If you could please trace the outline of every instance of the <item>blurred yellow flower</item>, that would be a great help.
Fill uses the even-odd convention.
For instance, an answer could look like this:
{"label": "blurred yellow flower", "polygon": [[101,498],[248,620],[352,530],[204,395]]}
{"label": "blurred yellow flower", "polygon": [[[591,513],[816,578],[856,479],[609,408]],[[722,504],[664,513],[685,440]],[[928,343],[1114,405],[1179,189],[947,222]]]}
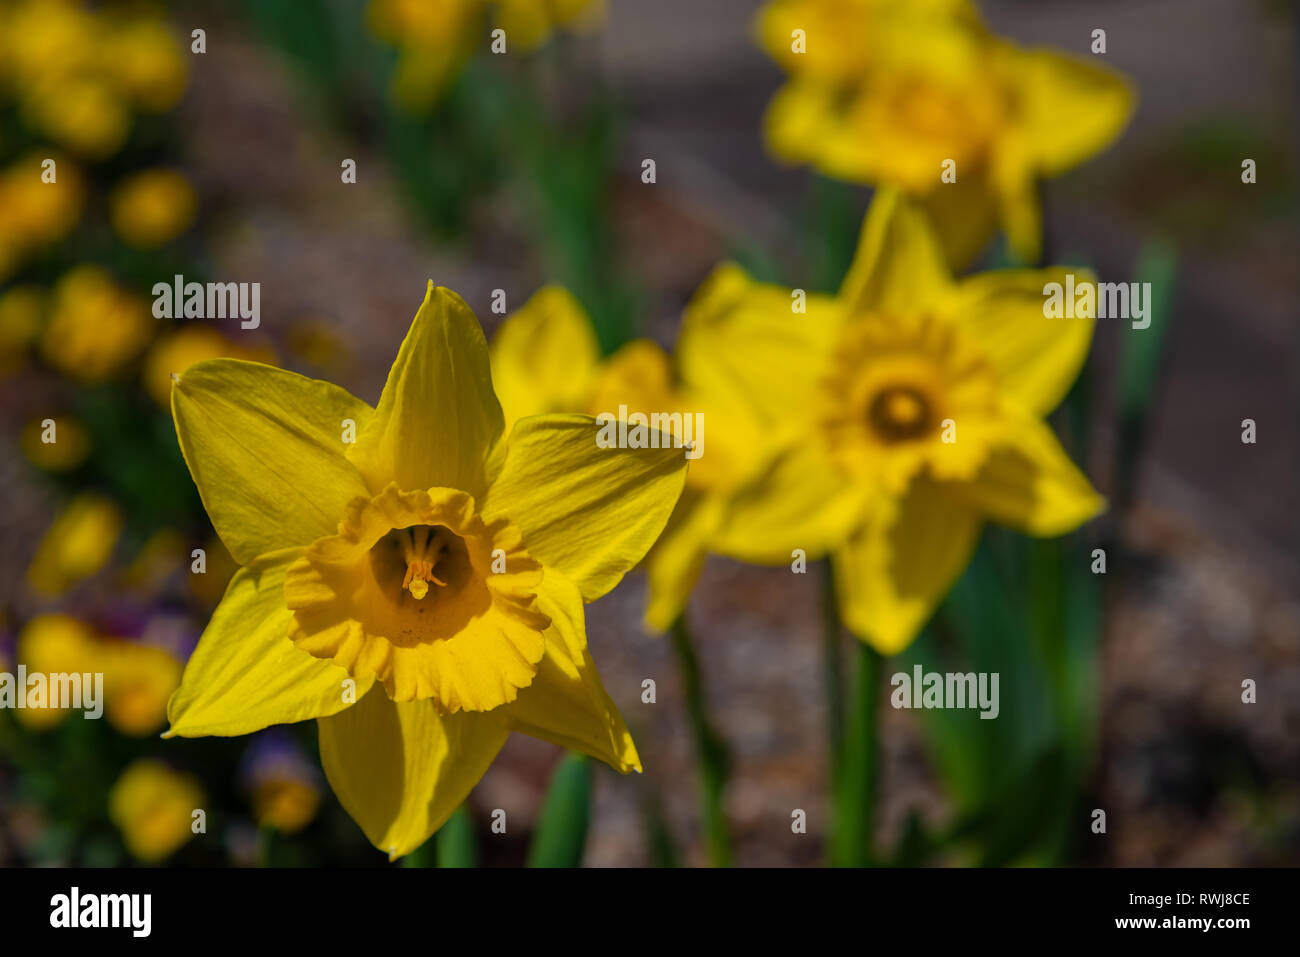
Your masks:
{"label": "blurred yellow flower", "polygon": [[498,0],[497,26],[505,30],[508,41],[525,50],[535,49],[547,41],[556,29],[587,30],[594,28],[605,16],[606,0]]}
{"label": "blurred yellow flower", "polygon": [[[45,298],[41,288],[33,284],[22,284],[0,294],[0,375],[9,375],[24,364],[29,346],[38,337],[43,317]],[[0,265],[0,274],[4,267]]]}
{"label": "blurred yellow flower", "polygon": [[174,107],[186,88],[188,70],[184,52],[163,21],[142,17],[112,22],[102,48],[102,61],[105,71],[137,108],[150,112],[164,112]]}
{"label": "blurred yellow flower", "polygon": [[[17,645],[17,662],[25,665],[28,673],[54,674],[91,673],[99,671],[99,660],[93,634],[90,628],[79,620],[63,614],[48,614],[35,617],[29,621],[20,634]],[[46,730],[60,724],[68,714],[68,708],[47,707],[41,708],[27,707],[13,711],[19,721],[32,730]]]}
{"label": "blurred yellow flower", "polygon": [[127,849],[135,858],[147,864],[155,864],[170,856],[193,837],[193,812],[202,809],[204,797],[198,781],[192,775],[176,771],[163,762],[153,759],[138,759],[130,764],[112,787],[109,796],[109,817],[122,834]]}
{"label": "blurred yellow flower", "polygon": [[762,440],[778,450],[759,477],[732,496],[713,545],[721,554],[765,564],[790,563],[797,548],[810,558],[832,553],[841,615],[848,627],[882,653],[893,655],[907,646],[967,563],[987,518],[1039,537],[1065,534],[1097,515],[1104,504],[1041,419],[1061,401],[1087,357],[1094,319],[1048,320],[1044,315],[1044,284],[1063,280],[1066,269],[1004,270],[954,282],[927,215],[896,191],[884,191],[871,205],[855,262],[836,300],[809,299],[806,314],[793,314],[791,291],[750,282],[735,266],[723,268],[693,307],[716,334],[706,339],[681,343],[681,362],[703,364],[750,402],[763,424]]}
{"label": "blurred yellow flower", "polygon": [[459,296],[431,283],[374,409],[339,388],[266,366],[223,358],[192,366],[173,387],[172,409],[181,448],[212,523],[241,567],[204,633],[169,706],[170,735],[244,734],[275,724],[318,718],[321,759],[335,794],[375,846],[397,857],[421,845],[468,795],[513,729],[585,752],[624,772],[641,769],[632,738],[600,680],[586,645],[584,603],[604,595],[639,561],[662,529],[682,488],[686,463],[681,450],[601,448],[596,421],[581,415],[542,415],[521,420],[506,438],[502,410],[492,388],[487,347],[475,315]]}
{"label": "blurred yellow flower", "polygon": [[41,353],[47,363],[72,378],[91,384],[110,377],[138,354],[152,335],[155,325],[146,300],[119,287],[105,270],[96,266],[77,266],[61,277],[54,288],[51,314],[41,342]]}
{"label": "blurred yellow flower", "polygon": [[[0,281],[10,275],[30,252],[63,238],[76,226],[82,211],[84,188],[81,175],[76,166],[57,155],[42,156],[33,154],[16,161],[0,174]],[[45,182],[45,160],[53,160],[54,182]]]}
{"label": "blurred yellow flower", "polygon": [[580,412],[592,414],[592,398],[603,363],[594,331],[582,306],[569,291],[559,286],[548,286],[541,289],[501,324],[491,343],[490,358],[494,386],[502,407],[508,431],[523,416],[554,412]]}
{"label": "blurred yellow flower", "polygon": [[180,572],[188,570],[190,548],[186,537],[174,528],[163,528],[151,534],[133,558],[121,577],[122,583],[147,594],[156,594],[162,591],[167,580]]}
{"label": "blurred yellow flower", "polygon": [[180,49],[162,21],[148,16],[121,16],[118,12],[60,0],[26,0],[0,4],[0,33],[20,41],[8,45],[0,87],[18,103],[23,120],[39,133],[92,160],[102,160],[119,150],[130,132],[132,108],[155,112],[173,107],[186,83],[186,65]]}
{"label": "blurred yellow flower", "polygon": [[987,32],[969,3],[959,0],[899,3],[888,0],[774,0],[761,10],[756,27],[762,47],[791,74],[789,81],[773,98],[764,120],[765,136],[770,152],[786,162],[811,164],[829,176],[854,182],[897,187],[924,201],[935,221],[952,266],[963,267],[979,253],[999,225],[1023,262],[1037,260],[1042,228],[1036,188],[1039,178],[1059,175],[1105,148],[1124,128],[1135,102],[1131,86],[1119,74],[1096,64],[1048,50],[1024,50]]}
{"label": "blurred yellow flower", "polygon": [[69,149],[91,160],[102,160],[116,153],[125,141],[130,127],[130,113],[125,104],[109,85],[95,78],[80,76],[60,76],[50,78],[29,91],[23,103],[23,116],[28,125]]}
{"label": "blurred yellow flower", "polygon": [[[756,427],[745,404],[699,365],[675,368],[659,345],[644,339],[627,343],[607,360],[602,359],[590,321],[578,301],[561,287],[546,287],[502,323],[491,346],[493,380],[509,424],[526,415],[563,411],[618,415],[622,407],[630,414],[700,414],[707,430],[707,451],[689,464],[685,488],[666,527],[644,560],[650,590],[644,621],[652,631],[665,631],[684,609],[702,567],[711,534],[721,521],[728,494],[761,466],[762,444],[754,439]],[[682,338],[705,336],[688,308]]]}
{"label": "blurred yellow flower", "polygon": [[153,734],[165,726],[168,699],[179,685],[183,664],[164,649],[121,639],[103,639],[100,644],[101,668],[104,674],[105,717],[113,727],[124,734],[138,737]]}
{"label": "blurred yellow flower", "polygon": [[494,26],[505,31],[506,50],[532,51],[546,42],[557,29],[588,30],[600,21],[606,11],[603,0],[400,0],[370,0],[366,15],[368,28],[374,36],[399,48],[398,63],[389,88],[396,102],[412,112],[425,112],[438,103],[476,48],[487,48],[491,40],[488,27],[488,13],[495,7]]}
{"label": "blurred yellow flower", "polygon": [[119,508],[109,499],[95,493],[83,493],[71,501],[48,529],[28,570],[28,584],[39,594],[56,597],[78,582],[100,570],[113,552],[120,534],[123,520]]}
{"label": "blurred yellow flower", "polygon": [[183,175],[174,170],[158,168],[137,172],[116,186],[109,199],[112,224],[116,232],[130,246],[146,249],[157,247],[175,238],[193,224],[197,210],[197,199],[194,189]]}
{"label": "blurred yellow flower", "polygon": [[180,375],[194,363],[208,359],[226,357],[243,359],[271,364],[276,361],[275,351],[266,340],[254,339],[241,343],[236,342],[210,326],[188,325],[155,342],[145,360],[142,376],[147,391],[160,405],[169,406],[173,374]]}
{"label": "blurred yellow flower", "polygon": [[443,0],[434,4],[418,0],[371,0],[366,11],[367,25],[374,36],[398,47],[398,63],[390,82],[390,92],[394,100],[406,109],[415,113],[425,112],[436,104],[458,74],[477,43],[486,42],[485,22],[486,0]]}
{"label": "blurred yellow flower", "polygon": [[[55,416],[48,419],[34,419],[24,427],[21,438],[21,445],[26,458],[36,467],[49,471],[65,471],[75,468],[84,462],[90,453],[91,441],[89,433],[78,420],[67,416]],[[44,441],[48,436],[54,441]]]}
{"label": "blurred yellow flower", "polygon": [[303,829],[314,819],[320,803],[320,791],[310,781],[290,774],[280,776],[268,775],[254,789],[252,799],[254,815],[259,825],[274,828],[285,834],[293,834]]}

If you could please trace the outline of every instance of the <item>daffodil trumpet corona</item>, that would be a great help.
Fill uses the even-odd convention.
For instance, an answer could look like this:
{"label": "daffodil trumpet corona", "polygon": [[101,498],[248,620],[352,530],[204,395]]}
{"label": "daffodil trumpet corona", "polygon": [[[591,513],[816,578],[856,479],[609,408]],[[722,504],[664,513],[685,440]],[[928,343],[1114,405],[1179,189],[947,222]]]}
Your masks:
{"label": "daffodil trumpet corona", "polygon": [[663,529],[683,488],[687,461],[668,441],[660,448],[602,448],[595,419],[574,413],[520,417],[508,434],[490,374],[487,346],[477,319],[458,295],[431,283],[374,408],[333,385],[253,362],[220,358],[196,363],[177,376],[170,399],[180,446],[215,530],[240,565],[169,702],[170,736],[242,735],[276,724],[317,719],[323,770],[340,801],[375,846],[396,857],[421,845],[468,795],[513,730],[592,755],[624,773],[641,767],[633,741],[587,650],[583,604],[605,594],[642,558]]}
{"label": "daffodil trumpet corona", "polygon": [[1094,317],[1047,318],[1042,290],[1065,276],[1064,268],[996,271],[954,280],[932,224],[922,207],[899,191],[882,190],[872,202],[852,267],[838,296],[809,296],[802,314],[791,309],[792,291],[753,282],[735,265],[720,266],[688,307],[688,321],[711,334],[691,336],[682,348],[709,342],[708,355],[678,355],[683,364],[711,364],[715,375],[748,398],[765,448],[759,473],[731,495],[710,547],[724,555],[765,564],[791,563],[792,555],[832,556],[839,613],[848,628],[883,654],[896,654],[908,645],[969,561],[985,519],[1034,535],[1056,537],[1080,526],[1101,511],[1104,502],[1067,456],[1043,418],[1060,403],[1085,361],[1093,333]]}

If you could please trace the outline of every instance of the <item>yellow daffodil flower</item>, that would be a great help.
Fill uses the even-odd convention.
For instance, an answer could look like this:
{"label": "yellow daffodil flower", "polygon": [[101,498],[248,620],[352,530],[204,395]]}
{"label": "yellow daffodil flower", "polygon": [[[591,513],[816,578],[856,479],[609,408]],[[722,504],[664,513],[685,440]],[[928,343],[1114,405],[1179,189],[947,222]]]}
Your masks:
{"label": "yellow daffodil flower", "polygon": [[[81,175],[76,166],[58,156],[40,156],[33,154],[16,161],[0,174],[0,281],[11,275],[30,252],[61,239],[74,229],[81,215],[85,191]],[[52,183],[43,181],[44,159],[53,160],[56,179]]]}
{"label": "yellow daffodil flower", "polygon": [[1023,49],[988,32],[965,0],[899,3],[894,0],[774,0],[762,9],[756,26],[762,47],[789,72],[790,80],[773,98],[763,123],[769,150],[782,161],[811,164],[828,176],[853,182],[897,187],[924,201],[939,228],[951,266],[964,267],[980,252],[998,225],[1005,231],[1012,248],[1024,263],[1037,260],[1042,229],[1037,193],[1038,179],[1059,175],[1105,148],[1123,129],[1134,107],[1133,89],[1120,75],[1095,63],[1046,49]]}
{"label": "yellow daffodil flower", "polygon": [[255,819],[260,826],[274,828],[284,834],[297,833],[310,824],[317,812],[321,798],[317,774],[289,739],[267,734],[256,739],[245,756],[246,769],[243,773]]}
{"label": "yellow daffodil flower", "polygon": [[111,377],[144,348],[154,331],[155,324],[145,300],[119,286],[106,271],[97,266],[77,266],[59,279],[53,291],[51,314],[41,340],[41,356],[53,367],[68,376],[82,382],[95,383]]}
{"label": "yellow daffodil flower", "polygon": [[[25,363],[29,347],[38,337],[43,320],[45,297],[43,290],[35,284],[23,284],[11,288],[0,295],[0,375],[9,375],[21,368]],[[0,275],[4,274],[4,266],[0,261]],[[0,259],[5,254],[0,251]]]}
{"label": "yellow daffodil flower", "polygon": [[108,810],[110,819],[120,830],[127,849],[135,858],[146,864],[155,864],[169,857],[193,837],[193,811],[203,809],[204,796],[198,781],[192,775],[175,770],[157,759],[138,759],[129,765],[110,789]]}
{"label": "yellow daffodil flower", "polygon": [[498,0],[497,26],[505,30],[509,42],[517,44],[524,50],[536,49],[546,42],[557,29],[588,30],[598,24],[605,14],[605,0]]}
{"label": "yellow daffodil flower", "polygon": [[109,199],[111,219],[114,230],[128,245],[143,249],[151,249],[169,242],[191,226],[197,213],[197,195],[188,180],[181,173],[168,169],[150,169],[135,173],[115,187]]}
{"label": "yellow daffodil flower", "polygon": [[555,412],[577,412],[595,415],[594,396],[604,365],[596,335],[584,308],[566,288],[552,285],[542,288],[502,323],[493,338],[490,349],[490,361],[495,389],[500,400],[508,429],[519,419],[532,415]]}
{"label": "yellow daffodil flower", "polygon": [[109,23],[107,35],[103,40],[101,63],[104,71],[124,97],[141,111],[160,113],[172,109],[183,95],[188,78],[186,53],[163,21],[142,16]]}
{"label": "yellow daffodil flower", "polygon": [[491,41],[488,18],[494,9],[493,25],[505,31],[506,50],[532,51],[544,44],[560,28],[580,31],[592,28],[604,16],[605,0],[426,0],[371,0],[366,12],[367,26],[373,35],[398,48],[398,62],[389,87],[394,100],[412,113],[424,112],[435,106],[448,90],[476,48],[486,48]]}
{"label": "yellow daffodil flower", "polygon": [[521,418],[506,439],[501,408],[493,391],[486,343],[474,314],[458,295],[430,283],[375,409],[330,384],[254,363],[221,358],[195,364],[174,385],[172,407],[181,448],[213,525],[241,567],[203,635],[169,707],[170,735],[239,735],[277,724],[318,718],[322,764],[337,797],[375,845],[396,858],[422,844],[463,801],[513,729],[585,752],[624,772],[641,767],[630,735],[601,682],[586,646],[583,603],[606,593],[639,561],[664,526],[683,485],[686,462],[681,450],[600,448],[596,421],[580,414]]}
{"label": "yellow daffodil flower", "polygon": [[106,639],[100,642],[99,658],[104,676],[105,717],[114,728],[125,735],[138,737],[155,733],[166,725],[168,700],[180,683],[183,663],[165,649],[124,639]]}
{"label": "yellow daffodil flower", "polygon": [[13,97],[27,126],[87,158],[101,161],[118,151],[130,133],[132,109],[159,113],[174,106],[184,89],[187,78],[186,62],[179,46],[161,20],[145,16],[124,15],[62,0],[0,2],[0,33],[18,40],[7,48],[5,93]]}
{"label": "yellow daffodil flower", "polygon": [[[53,675],[95,672],[99,663],[93,631],[88,625],[70,616],[62,614],[47,614],[34,617],[24,627],[18,638],[16,660],[25,665],[29,674]],[[25,727],[37,731],[44,731],[59,725],[71,712],[67,708],[51,706],[48,699],[44,707],[15,709],[14,714]]]}
{"label": "yellow daffodil flower", "polygon": [[916,204],[893,190],[877,196],[865,223],[856,260],[837,298],[809,299],[806,314],[791,314],[791,291],[751,282],[734,266],[722,267],[693,307],[716,332],[707,340],[682,342],[680,362],[705,364],[751,403],[762,426],[761,440],[776,451],[760,476],[730,498],[723,526],[712,539],[717,552],[763,564],[789,563],[796,548],[809,557],[832,554],[842,617],[850,629],[882,653],[895,654],[909,643],[966,565],[987,518],[1039,537],[1064,534],[1095,516],[1104,505],[1085,477],[1073,466],[1042,418],[1061,401],[1087,356],[1094,319],[1047,320],[1043,311],[1045,283],[1064,280],[1064,268],[996,271],[954,282],[929,220]]}
{"label": "yellow daffodil flower", "polygon": [[[552,285],[541,290],[502,324],[491,344],[493,377],[508,423],[526,415],[559,411],[617,415],[623,407],[628,413],[702,415],[707,434],[701,456],[690,463],[685,488],[666,528],[644,561],[649,590],[645,613],[646,627],[655,632],[666,630],[683,611],[707,555],[709,537],[722,519],[727,493],[757,469],[760,444],[753,441],[754,428],[745,405],[701,365],[675,371],[668,355],[651,340],[627,342],[607,360],[602,358],[591,323],[578,301],[566,290]],[[682,337],[707,335],[688,312]]]}
{"label": "yellow daffodil flower", "polygon": [[397,103],[412,113],[426,112],[438,102],[457,76],[477,44],[486,42],[486,5],[484,0],[443,0],[434,4],[421,0],[371,0],[366,12],[368,28],[374,36],[398,48],[398,62],[390,82],[390,94]]}
{"label": "yellow daffodil flower", "polygon": [[108,560],[116,546],[123,524],[122,512],[112,500],[96,493],[82,493],[70,502],[50,526],[38,547],[28,571],[28,584],[40,595],[58,597],[78,582],[98,572]]}

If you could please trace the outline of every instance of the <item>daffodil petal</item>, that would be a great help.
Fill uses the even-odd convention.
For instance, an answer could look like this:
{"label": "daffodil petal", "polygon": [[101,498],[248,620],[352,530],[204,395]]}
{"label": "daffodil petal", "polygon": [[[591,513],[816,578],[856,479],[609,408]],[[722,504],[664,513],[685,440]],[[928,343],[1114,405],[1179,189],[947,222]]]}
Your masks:
{"label": "daffodil petal", "polygon": [[587,646],[583,600],[575,584],[551,568],[546,574],[538,604],[553,622],[546,634],[547,650],[531,686],[521,690],[517,699],[490,713],[510,729],[590,755],[621,772],[642,771],[633,740],[618,710],[604,688]]}
{"label": "daffodil petal", "polygon": [[459,295],[430,281],[425,299],[415,317],[391,369],[375,413],[347,453],[375,495],[393,481],[404,491],[445,486],[480,496],[488,484],[487,459],[504,427],[502,410],[493,391],[486,342],[476,316]]}
{"label": "daffodil petal", "polygon": [[504,515],[520,529],[526,550],[546,567],[559,569],[576,584],[587,602],[608,592],[643,557],[662,531],[683,488],[687,463],[683,448],[601,448],[597,440],[602,428],[592,417],[580,415],[543,415],[521,419],[511,434],[502,471],[491,487],[482,510],[486,522]]}
{"label": "daffodil petal", "polygon": [[345,455],[345,439],[365,425],[373,410],[337,386],[253,362],[221,358],[192,364],[179,378],[172,389],[172,410],[180,447],[212,524],[236,561],[242,564],[263,553],[305,544],[333,532],[350,499],[367,493],[365,485]]}
{"label": "daffodil petal", "polygon": [[1031,415],[1010,413],[1001,442],[990,454],[985,464],[973,481],[950,484],[951,494],[981,511],[986,517],[1034,536],[1052,537],[1070,532],[1101,512],[1106,504],[1082,473],[1075,467],[1048,426]]}
{"label": "daffodil petal", "polygon": [[954,183],[946,183],[936,187],[919,200],[930,217],[944,250],[949,267],[956,272],[961,272],[971,265],[989,244],[997,229],[999,222],[1000,206],[989,181],[986,170],[967,171]]}
{"label": "daffodil petal", "polygon": [[685,610],[688,600],[701,572],[708,550],[708,543],[720,525],[724,514],[725,500],[721,497],[698,492],[688,485],[662,534],[645,559],[648,595],[644,617],[646,627],[657,634],[666,631]]}
{"label": "daffodil petal", "polygon": [[522,417],[541,413],[585,411],[600,362],[599,346],[586,313],[573,295],[563,287],[547,286],[537,292],[499,327],[490,347],[492,380],[503,409],[507,431]]}
{"label": "daffodil petal", "polygon": [[856,255],[840,292],[840,298],[851,316],[868,313],[904,314],[922,311],[949,291],[952,281],[944,250],[923,205],[894,189],[882,188],[875,194],[864,223]]}
{"label": "daffodil petal", "polygon": [[906,648],[966,566],[978,540],[981,521],[977,510],[945,493],[944,488],[925,477],[915,480],[901,499],[883,499],[860,531],[834,554],[834,573],[842,618],[848,628],[882,654],[894,655]]}
{"label": "daffodil petal", "polygon": [[488,769],[509,734],[501,723],[484,714],[467,713],[439,716],[431,700],[395,703],[377,686],[350,709],[318,721],[321,761],[328,781],[345,810],[354,818],[372,844],[394,859],[418,848],[451,816]]}
{"label": "daffodil petal", "polygon": [[714,551],[732,558],[762,564],[790,563],[793,549],[801,549],[807,557],[817,557],[838,546],[863,512],[869,493],[841,474],[820,443],[813,437],[792,444],[776,456],[762,473],[731,496],[723,522],[711,541]]}
{"label": "daffodil petal", "polygon": [[834,298],[768,284],[755,282],[739,267],[730,263],[719,266],[703,283],[686,308],[676,352],[682,381],[691,394],[700,398],[703,407],[726,418],[728,430],[745,427],[747,416],[770,433],[792,425],[819,387],[825,368],[842,328],[842,311]]}
{"label": "daffodil petal", "polygon": [[354,681],[345,669],[300,650],[286,635],[292,614],[284,605],[283,584],[286,567],[302,552],[298,548],[263,556],[236,573],[185,668],[180,685],[167,705],[170,727],[165,736],[234,736],[252,733],[271,725],[290,723],[334,714],[349,706],[368,690],[373,678]]}
{"label": "daffodil petal", "polygon": [[828,159],[826,146],[835,137],[843,139],[840,129],[842,124],[834,108],[833,88],[824,82],[795,77],[780,88],[769,103],[762,120],[764,138],[770,152],[780,161],[791,164],[817,161],[817,166],[830,174],[856,180],[861,176],[862,159],[847,166]]}
{"label": "daffodil petal", "polygon": [[1004,156],[997,165],[992,186],[1000,222],[1015,262],[1029,267],[1037,263],[1041,255],[1043,226],[1038,179],[1028,163],[1029,157],[1012,145],[1008,145]]}
{"label": "daffodil petal", "polygon": [[1091,62],[1045,49],[1016,51],[1007,69],[1016,89],[1020,110],[1017,127],[1018,137],[1032,153],[1037,169],[1045,176],[1057,176],[1107,147],[1122,131],[1133,111],[1136,99],[1132,85],[1117,72]]}
{"label": "daffodil petal", "polygon": [[1052,411],[1065,396],[1085,362],[1091,344],[1095,323],[1094,317],[1049,318],[1044,315],[1045,287],[1050,283],[1058,283],[1064,288],[1067,272],[1074,272],[1076,285],[1095,280],[1088,271],[1053,267],[1039,270],[1007,270],[984,273],[961,282],[942,306],[942,313],[972,336],[997,369],[1002,390],[1027,410],[1042,416]]}

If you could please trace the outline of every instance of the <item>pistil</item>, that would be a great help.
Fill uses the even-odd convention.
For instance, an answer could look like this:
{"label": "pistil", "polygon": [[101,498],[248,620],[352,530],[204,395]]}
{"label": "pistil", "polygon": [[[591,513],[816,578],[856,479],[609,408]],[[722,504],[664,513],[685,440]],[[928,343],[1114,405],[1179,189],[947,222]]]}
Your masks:
{"label": "pistil", "polygon": [[434,529],[424,525],[405,529],[399,536],[402,552],[407,565],[402,587],[418,600],[423,599],[429,593],[429,582],[445,588],[448,583],[436,575],[434,570],[449,549],[443,537],[443,529]]}

